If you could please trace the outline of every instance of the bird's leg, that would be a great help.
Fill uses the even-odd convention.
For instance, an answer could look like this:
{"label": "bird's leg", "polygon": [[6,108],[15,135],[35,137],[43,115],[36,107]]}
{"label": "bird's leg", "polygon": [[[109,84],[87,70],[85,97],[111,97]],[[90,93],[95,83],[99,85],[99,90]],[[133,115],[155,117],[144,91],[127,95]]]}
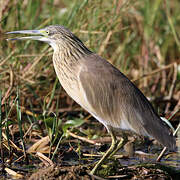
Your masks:
{"label": "bird's leg", "polygon": [[112,142],[110,147],[100,160],[98,162],[95,166],[91,171],[90,174],[95,174],[98,169],[102,164],[111,154],[116,148],[119,144],[116,138],[116,137],[112,131],[110,131],[111,139],[112,137]]}
{"label": "bird's leg", "polygon": [[117,153],[120,148],[124,146],[124,144],[128,141],[127,137],[123,132],[123,134],[120,140],[117,140],[117,144],[115,150],[111,153],[109,157],[111,157]]}
{"label": "bird's leg", "polygon": [[122,138],[119,140],[117,140],[117,144],[114,150],[114,152],[113,150],[109,156],[110,157],[111,157],[116,154],[119,149],[124,145],[124,139]]}

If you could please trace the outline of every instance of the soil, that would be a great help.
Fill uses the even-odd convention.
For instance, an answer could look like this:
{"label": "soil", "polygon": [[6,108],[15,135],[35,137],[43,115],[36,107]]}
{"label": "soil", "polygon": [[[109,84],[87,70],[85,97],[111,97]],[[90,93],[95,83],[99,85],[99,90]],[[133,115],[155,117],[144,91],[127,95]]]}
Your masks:
{"label": "soil", "polygon": [[98,179],[96,180],[111,179],[116,180],[120,179],[124,179],[135,180],[135,179],[140,180],[148,179],[157,180],[167,180],[176,179],[178,180],[180,177],[180,172],[179,174],[175,174],[169,171],[162,170],[163,168],[164,167],[159,167],[159,168],[155,165],[151,165],[151,167],[143,166],[139,167],[135,166],[127,167],[122,167],[118,169],[118,174],[117,174],[113,176],[108,176],[103,178],[98,176],[93,176],[89,174],[89,170],[85,167],[81,166],[70,166],[64,167],[57,165],[52,165],[52,166],[40,169],[36,172],[35,172],[28,178],[26,179],[31,180],[40,180],[38,179],[45,180],[56,180],[54,179],[61,180],[93,180]]}

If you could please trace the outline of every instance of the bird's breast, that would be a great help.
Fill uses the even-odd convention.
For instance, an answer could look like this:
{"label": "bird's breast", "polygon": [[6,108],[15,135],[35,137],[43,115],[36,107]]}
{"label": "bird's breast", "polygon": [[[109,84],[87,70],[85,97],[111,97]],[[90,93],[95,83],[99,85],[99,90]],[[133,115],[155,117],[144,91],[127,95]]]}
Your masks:
{"label": "bird's breast", "polygon": [[80,105],[85,109],[88,111],[92,108],[88,107],[86,100],[87,100],[82,89],[82,87],[79,78],[79,71],[80,69],[78,65],[73,64],[73,66],[71,66],[68,62],[64,61],[59,61],[55,58],[53,58],[53,62],[56,73],[61,84],[64,89],[69,96]]}

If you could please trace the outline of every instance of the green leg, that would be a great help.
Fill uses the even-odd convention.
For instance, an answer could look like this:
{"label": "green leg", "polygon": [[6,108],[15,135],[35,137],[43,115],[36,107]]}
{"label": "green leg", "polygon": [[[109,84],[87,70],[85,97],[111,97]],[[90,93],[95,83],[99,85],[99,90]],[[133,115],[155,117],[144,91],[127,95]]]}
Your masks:
{"label": "green leg", "polygon": [[122,138],[121,139],[117,141],[116,148],[110,155],[109,157],[111,157],[117,153],[120,148],[124,146],[127,141],[128,143],[128,140],[127,135],[123,133],[122,136]]}
{"label": "green leg", "polygon": [[100,160],[98,162],[95,166],[90,173],[91,174],[95,174],[98,169],[102,164],[111,154],[116,149],[117,145],[118,141],[117,143],[116,137],[113,132],[110,132],[111,138],[112,138],[112,142],[110,147]]}
{"label": "green leg", "polygon": [[110,157],[111,157],[116,154],[119,149],[124,145],[124,139],[122,137],[119,142],[119,139],[117,142],[116,149],[115,147],[114,152],[113,150],[109,156]]}

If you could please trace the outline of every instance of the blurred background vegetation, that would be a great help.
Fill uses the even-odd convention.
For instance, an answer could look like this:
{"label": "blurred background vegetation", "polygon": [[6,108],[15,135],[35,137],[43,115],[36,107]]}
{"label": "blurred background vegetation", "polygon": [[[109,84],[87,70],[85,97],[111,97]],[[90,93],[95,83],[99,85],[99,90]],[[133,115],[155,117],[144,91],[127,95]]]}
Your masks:
{"label": "blurred background vegetation", "polygon": [[[99,54],[113,64],[133,81],[143,92],[153,104],[156,110],[159,114],[167,117],[171,117],[175,125],[180,113],[178,112],[180,105],[180,38],[179,34],[180,30],[180,5],[179,0],[172,1],[168,0],[98,0],[94,1],[82,0],[73,1],[69,0],[8,0],[0,2],[0,89],[2,94],[1,103],[2,116],[0,118],[7,135],[13,139],[13,134],[19,134],[19,127],[23,128],[21,138],[30,127],[30,134],[36,130],[40,133],[39,137],[44,137],[48,133],[47,129],[39,128],[47,125],[52,119],[57,124],[62,121],[69,120],[77,120],[75,126],[81,125],[84,121],[79,121],[84,119],[91,124],[88,120],[90,116],[68,97],[57,80],[52,61],[53,50],[46,44],[40,42],[30,41],[7,42],[5,32],[17,30],[32,29],[38,29],[49,25],[58,24],[66,26],[82,40],[89,49]],[[49,131],[54,132],[54,127]],[[41,126],[33,126],[36,123]]]}

